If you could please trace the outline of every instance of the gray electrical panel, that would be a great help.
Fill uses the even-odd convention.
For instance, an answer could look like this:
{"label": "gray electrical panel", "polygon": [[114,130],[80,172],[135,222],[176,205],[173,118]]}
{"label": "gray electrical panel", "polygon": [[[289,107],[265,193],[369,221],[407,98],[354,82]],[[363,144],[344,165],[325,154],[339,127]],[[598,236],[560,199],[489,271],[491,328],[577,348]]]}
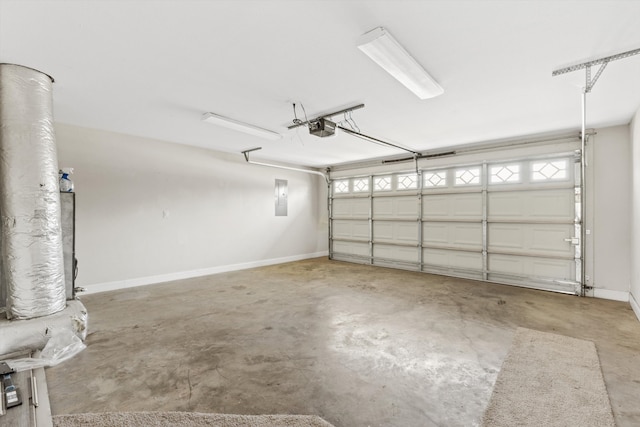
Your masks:
{"label": "gray electrical panel", "polygon": [[275,179],[275,216],[287,216],[287,210],[288,188],[288,180]]}

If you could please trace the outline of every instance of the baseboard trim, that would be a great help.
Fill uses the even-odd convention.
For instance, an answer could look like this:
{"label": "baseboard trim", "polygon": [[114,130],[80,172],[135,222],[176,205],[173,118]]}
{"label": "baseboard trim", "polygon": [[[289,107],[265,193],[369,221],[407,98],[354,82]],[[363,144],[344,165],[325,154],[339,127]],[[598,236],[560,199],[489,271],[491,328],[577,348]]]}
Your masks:
{"label": "baseboard trim", "polygon": [[640,321],[640,305],[632,293],[631,292],[629,301],[631,306],[639,321]]}
{"label": "baseboard trim", "polygon": [[237,264],[227,265],[195,270],[187,271],[130,279],[94,284],[85,286],[85,291],[79,294],[79,296],[130,288],[157,284],[172,281],[236,271],[265,266],[285,263],[326,256],[328,256],[328,251],[270,259]]}
{"label": "baseboard trim", "polygon": [[594,297],[597,298],[606,299],[625,302],[629,302],[629,292],[594,288]]}

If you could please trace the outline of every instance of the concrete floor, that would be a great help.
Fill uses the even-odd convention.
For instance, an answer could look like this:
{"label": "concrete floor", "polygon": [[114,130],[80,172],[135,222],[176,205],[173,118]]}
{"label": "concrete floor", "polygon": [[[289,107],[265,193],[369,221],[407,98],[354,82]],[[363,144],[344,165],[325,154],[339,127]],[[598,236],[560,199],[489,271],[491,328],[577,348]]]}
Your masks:
{"label": "concrete floor", "polygon": [[249,414],[291,413],[320,415],[337,427],[374,426],[470,426],[478,424],[516,327],[525,327],[595,341],[618,427],[640,425],[640,324],[627,303],[576,297],[466,280],[330,261],[323,258],[82,297],[89,311],[90,333],[87,339],[88,348],[72,360],[46,370],[53,414],[112,411],[169,410]]}

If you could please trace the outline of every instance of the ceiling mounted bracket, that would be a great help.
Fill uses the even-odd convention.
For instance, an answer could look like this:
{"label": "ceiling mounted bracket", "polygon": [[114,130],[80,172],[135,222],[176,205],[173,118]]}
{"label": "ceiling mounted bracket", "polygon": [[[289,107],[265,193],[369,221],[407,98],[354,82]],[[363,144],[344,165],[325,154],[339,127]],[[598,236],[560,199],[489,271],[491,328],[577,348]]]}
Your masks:
{"label": "ceiling mounted bracket", "polygon": [[[551,76],[556,76],[583,69],[585,69],[585,84],[581,96],[581,111],[582,115],[581,136],[581,145],[580,154],[581,158],[580,167],[580,232],[579,241],[581,242],[580,249],[580,255],[576,259],[577,266],[576,271],[576,281],[580,283],[578,292],[581,296],[585,296],[592,287],[587,284],[586,277],[586,269],[584,243],[586,240],[586,193],[585,189],[587,160],[586,154],[587,134],[586,130],[587,114],[587,94],[590,93],[599,78],[609,62],[629,57],[640,54],[640,48],[620,53],[585,62],[553,71]],[[601,65],[592,79],[591,72],[591,66]]]}
{"label": "ceiling mounted bracket", "polygon": [[[556,76],[583,69],[586,69],[586,79],[585,92],[590,92],[594,86],[606,66],[609,62],[629,57],[640,54],[640,48],[639,48],[608,56],[559,69],[552,72],[552,76]],[[601,65],[593,78],[591,78],[591,67],[597,65]]]}
{"label": "ceiling mounted bracket", "polygon": [[249,162],[250,162],[249,155],[250,152],[257,151],[262,149],[262,147],[258,147],[254,148],[243,151],[242,152],[246,161]]}
{"label": "ceiling mounted bracket", "polygon": [[600,65],[600,66],[595,75],[592,79],[591,76],[591,66],[587,66],[586,68],[585,89],[586,92],[591,92],[591,90],[606,67],[608,63],[609,62],[605,62]]}

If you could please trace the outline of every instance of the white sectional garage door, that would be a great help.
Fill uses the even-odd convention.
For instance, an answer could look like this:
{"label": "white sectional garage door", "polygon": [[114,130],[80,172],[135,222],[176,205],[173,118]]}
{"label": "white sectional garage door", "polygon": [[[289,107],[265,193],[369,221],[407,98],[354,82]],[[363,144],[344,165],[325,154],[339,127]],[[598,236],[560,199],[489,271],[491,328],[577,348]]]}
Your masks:
{"label": "white sectional garage door", "polygon": [[330,255],[332,259],[414,270],[569,293],[579,293],[581,280],[580,241],[581,230],[580,157],[572,153],[557,153],[534,158],[465,164],[406,172],[386,173],[347,177],[333,180],[330,198]]}

